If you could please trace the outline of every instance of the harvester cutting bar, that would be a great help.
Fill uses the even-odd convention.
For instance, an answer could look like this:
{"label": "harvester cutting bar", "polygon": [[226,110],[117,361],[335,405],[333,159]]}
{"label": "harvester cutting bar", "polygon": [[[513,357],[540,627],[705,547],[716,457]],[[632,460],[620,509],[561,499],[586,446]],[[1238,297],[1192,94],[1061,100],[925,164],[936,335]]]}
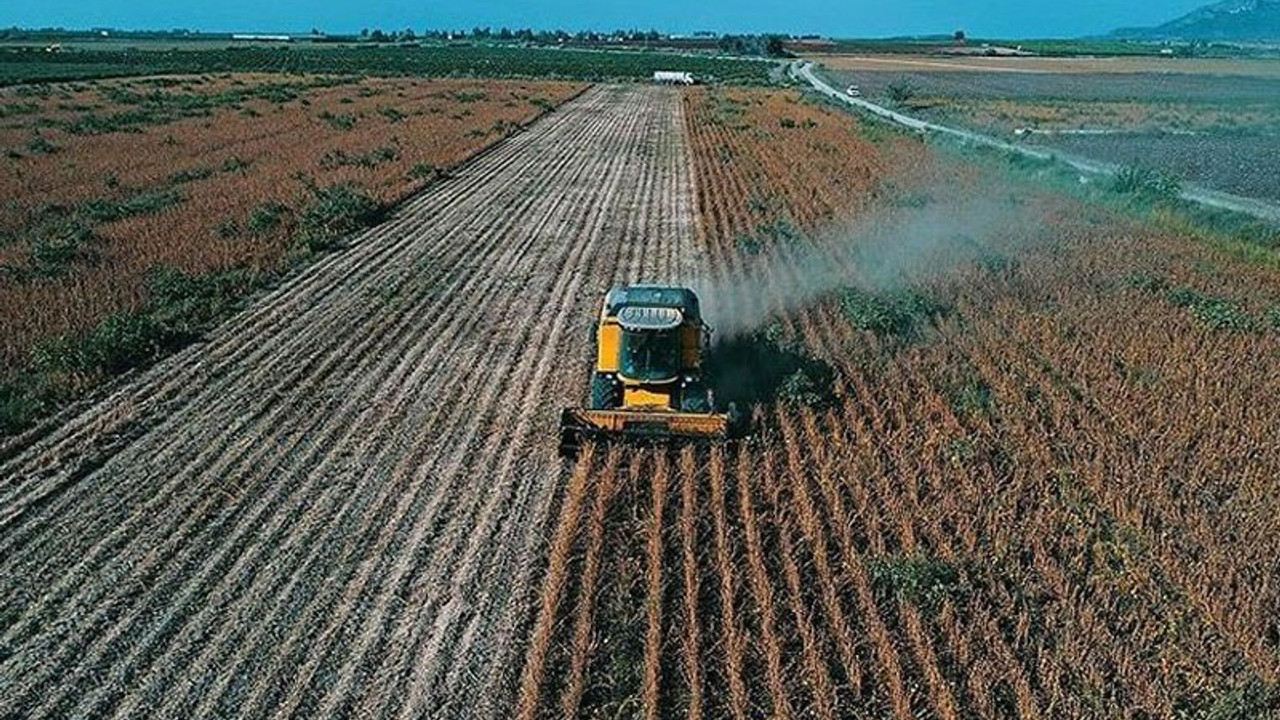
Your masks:
{"label": "harvester cutting bar", "polygon": [[680,438],[715,440],[729,438],[732,423],[730,414],[710,413],[691,413],[671,411],[596,410],[569,408],[561,412],[560,453],[565,458],[575,458],[583,442],[595,438],[653,439]]}

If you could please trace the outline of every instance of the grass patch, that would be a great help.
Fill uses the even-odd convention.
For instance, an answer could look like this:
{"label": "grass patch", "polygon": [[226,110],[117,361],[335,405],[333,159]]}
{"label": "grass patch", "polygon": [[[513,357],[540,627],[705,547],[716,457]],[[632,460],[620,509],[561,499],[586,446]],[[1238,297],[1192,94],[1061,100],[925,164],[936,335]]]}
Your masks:
{"label": "grass patch", "polygon": [[105,200],[101,199],[88,201],[82,207],[82,212],[86,218],[95,223],[111,222],[139,215],[156,213],[180,203],[185,199],[175,188],[163,188],[165,189],[145,191],[119,201]]}
{"label": "grass patch", "polygon": [[250,212],[247,224],[248,230],[255,234],[268,234],[280,226],[290,211],[288,207],[282,204],[273,202],[267,202],[257,206]]}
{"label": "grass patch", "polygon": [[320,162],[321,168],[330,170],[342,167],[353,166],[371,169],[388,162],[393,162],[399,158],[399,149],[393,146],[378,147],[364,154],[349,154],[339,148],[325,153]]}
{"label": "grass patch", "polygon": [[855,329],[869,331],[882,336],[914,337],[934,318],[947,312],[948,308],[940,302],[919,291],[907,289],[890,292],[873,292],[857,289],[846,289],[839,294],[839,303],[845,317]]}
{"label": "grass patch", "polygon": [[335,114],[328,111],[322,111],[317,117],[329,124],[332,128],[343,131],[350,131],[355,127],[357,120],[355,116],[348,114]]}
{"label": "grass patch", "polygon": [[943,559],[917,553],[906,555],[891,555],[874,558],[869,565],[874,588],[882,600],[898,599],[926,610],[936,610],[945,600],[962,600],[966,593],[964,584],[957,567]]}
{"label": "grass patch", "polygon": [[1078,170],[1054,159],[1041,159],[984,146],[965,145],[942,137],[933,137],[930,143],[969,161],[985,161],[990,168],[1010,171],[1021,180],[1042,184],[1066,195],[1105,207],[1171,232],[1187,235],[1244,261],[1280,267],[1280,225],[1242,212],[1210,206],[1180,198],[1181,186],[1177,181],[1156,171],[1126,168],[1110,178],[1082,175]]}
{"label": "grass patch", "polygon": [[346,183],[323,187],[308,182],[308,188],[312,195],[312,201],[300,213],[299,222],[302,232],[302,240],[308,250],[315,252],[334,249],[343,237],[376,224],[384,217],[385,208],[358,186]]}
{"label": "grass patch", "polygon": [[1122,281],[1124,286],[1162,297],[1175,306],[1186,309],[1199,323],[1212,330],[1219,331],[1254,332],[1261,330],[1267,323],[1277,328],[1277,310],[1273,308],[1264,319],[1256,317],[1247,311],[1241,303],[1226,298],[1183,286],[1174,285],[1160,275],[1142,272],[1128,274]]}

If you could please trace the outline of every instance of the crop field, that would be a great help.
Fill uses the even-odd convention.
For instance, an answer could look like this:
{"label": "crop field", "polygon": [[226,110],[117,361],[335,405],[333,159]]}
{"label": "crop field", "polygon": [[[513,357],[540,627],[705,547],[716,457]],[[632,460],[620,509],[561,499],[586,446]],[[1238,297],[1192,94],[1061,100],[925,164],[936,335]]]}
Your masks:
{"label": "crop field", "polygon": [[[614,86],[594,86],[440,178],[187,349],[0,449],[0,717],[883,718],[1252,718],[1280,712],[1280,455],[1273,419],[1280,392],[1280,264],[1273,255],[1239,255],[1169,224],[1157,226],[962,162],[912,138],[780,90]],[[700,290],[718,337],[710,362],[720,393],[752,416],[751,437],[714,446],[588,445],[576,464],[555,457],[558,408],[582,402],[593,352],[587,336],[608,287],[642,281],[689,283]]]}
{"label": "crop field", "polygon": [[[382,209],[443,176],[449,169],[522,128],[586,86],[576,84],[450,80],[388,80],[311,76],[282,82],[278,77],[226,75],[42,86],[40,92],[0,92],[0,143],[7,155],[0,163],[0,190],[5,210],[0,222],[0,378],[21,400],[0,427],[20,425],[23,412],[94,378],[147,352],[139,343],[113,341],[111,328],[156,298],[193,283],[231,289],[250,286],[300,257],[326,250],[351,225],[374,221]],[[85,336],[111,345],[92,358],[63,349]]]}
{"label": "crop field", "polygon": [[[1074,155],[1121,165],[1136,165],[1162,171],[1178,179],[1237,194],[1269,200],[1280,199],[1275,173],[1260,171],[1280,150],[1280,61],[1145,60],[1120,59],[1091,61],[1024,58],[985,61],[995,70],[964,66],[969,60],[930,59],[911,65],[830,56],[822,58],[841,87],[855,83],[873,100],[888,102],[924,119],[1013,138]],[[1164,61],[1168,69],[1156,69]]]}
{"label": "crop field", "polygon": [[[852,196],[883,197],[894,208],[882,221],[940,202],[939,218],[963,218],[966,210],[929,195],[886,193],[886,174],[904,187],[964,187],[994,179],[934,166],[919,148],[884,149],[845,136],[842,169],[823,164],[836,140],[814,137],[834,120],[768,95],[694,97],[685,116],[695,154],[701,216],[717,290],[748,286],[722,302],[755,306],[772,321],[725,349],[750,375],[758,438],[733,447],[639,454],[601,446],[578,467],[561,510],[522,686],[520,717],[644,715],[706,717],[1248,717],[1274,706],[1278,659],[1275,573],[1277,452],[1263,398],[1277,398],[1279,334],[1251,325],[1276,312],[1276,271],[1241,265],[1182,241],[1048,197],[1019,197],[997,183],[991,193],[1028,213],[1014,212],[976,245],[954,234],[905,287],[875,291],[867,259],[887,259],[874,244],[848,247],[846,237],[776,232],[777,224],[824,217],[859,204],[837,193],[814,194],[824,177],[863,178],[846,187]],[[839,275],[854,280],[799,306],[789,299],[813,289],[814,262],[854,264]],[[775,130],[785,116],[820,123],[789,138]],[[886,170],[909,160],[917,170],[907,178]],[[1231,358],[1257,358],[1245,376]],[[1036,229],[1040,217],[1050,218],[1053,236]],[[716,122],[727,106],[736,122]]]}

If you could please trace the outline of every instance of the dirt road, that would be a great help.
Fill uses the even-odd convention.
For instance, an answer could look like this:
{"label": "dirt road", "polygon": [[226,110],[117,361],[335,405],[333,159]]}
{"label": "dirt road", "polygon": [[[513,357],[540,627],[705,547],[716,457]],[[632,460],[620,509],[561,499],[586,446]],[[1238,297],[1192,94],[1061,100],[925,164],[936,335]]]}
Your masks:
{"label": "dirt road", "polygon": [[519,678],[520,639],[529,631],[542,552],[569,474],[550,450],[558,407],[579,398],[591,351],[587,339],[595,304],[613,282],[688,278],[697,266],[689,159],[676,90],[597,87],[410,202],[388,221],[263,299],[211,337],[129,383],[0,467],[0,717],[492,717],[510,708]]}

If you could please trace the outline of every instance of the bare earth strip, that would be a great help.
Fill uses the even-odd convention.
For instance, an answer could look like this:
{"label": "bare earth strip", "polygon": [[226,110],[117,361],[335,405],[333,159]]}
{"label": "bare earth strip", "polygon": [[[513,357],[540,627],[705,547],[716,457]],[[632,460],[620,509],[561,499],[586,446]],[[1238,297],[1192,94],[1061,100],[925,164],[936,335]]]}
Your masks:
{"label": "bare earth strip", "polygon": [[0,466],[0,717],[496,717],[511,709],[547,536],[569,475],[550,449],[557,409],[579,395],[592,352],[586,342],[596,303],[613,282],[692,279],[699,262],[694,246],[692,184],[678,92],[658,88],[595,88],[409,202],[390,220],[262,300],[208,339],[128,384]]}

